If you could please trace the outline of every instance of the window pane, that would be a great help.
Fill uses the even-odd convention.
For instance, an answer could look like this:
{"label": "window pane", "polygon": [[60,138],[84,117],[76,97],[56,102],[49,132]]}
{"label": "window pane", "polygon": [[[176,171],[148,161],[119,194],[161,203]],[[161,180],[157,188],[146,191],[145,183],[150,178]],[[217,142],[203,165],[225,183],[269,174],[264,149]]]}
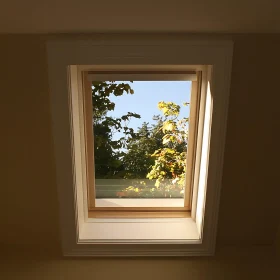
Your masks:
{"label": "window pane", "polygon": [[104,81],[100,82],[96,81],[92,85],[93,117],[94,147],[95,179],[96,198],[183,198],[185,183],[189,107],[191,87],[191,81],[137,81],[131,82],[127,81],[121,82]]}

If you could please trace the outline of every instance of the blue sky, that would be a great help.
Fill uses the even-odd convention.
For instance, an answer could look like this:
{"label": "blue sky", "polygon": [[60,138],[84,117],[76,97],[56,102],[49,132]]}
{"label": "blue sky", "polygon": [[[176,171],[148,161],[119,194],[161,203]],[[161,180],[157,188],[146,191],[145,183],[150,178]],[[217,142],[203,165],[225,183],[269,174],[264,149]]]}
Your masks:
{"label": "blue sky", "polygon": [[[191,82],[187,81],[135,81],[131,84],[131,88],[135,91],[133,95],[127,94],[118,97],[112,96],[110,98],[115,104],[115,110],[108,112],[109,116],[119,117],[129,112],[136,113],[141,115],[141,119],[132,118],[128,126],[137,130],[138,126],[139,128],[143,122],[153,123],[152,117],[161,113],[157,107],[158,101],[170,101],[175,103],[181,105],[185,102],[190,102]],[[180,117],[189,117],[189,106],[181,106],[181,112]],[[115,139],[121,136],[116,134],[114,136]]]}

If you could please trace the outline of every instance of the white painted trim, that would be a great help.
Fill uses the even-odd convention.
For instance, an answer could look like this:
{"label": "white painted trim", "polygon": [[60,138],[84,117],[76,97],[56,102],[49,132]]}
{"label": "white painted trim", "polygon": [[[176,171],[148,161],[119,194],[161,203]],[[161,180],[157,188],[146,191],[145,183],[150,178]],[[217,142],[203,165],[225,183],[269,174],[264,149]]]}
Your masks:
{"label": "white painted trim", "polygon": [[[178,40],[171,36],[159,36],[149,40],[142,39],[130,40],[129,36],[119,40],[107,35],[95,40],[75,40],[49,41],[47,48],[48,52],[49,82],[51,94],[51,106],[59,202],[61,234],[64,255],[71,256],[185,256],[210,255],[214,253],[223,163],[223,154],[225,137],[232,54],[232,42],[215,40],[192,40],[187,36]],[[168,65],[172,68],[181,67],[185,68],[189,65],[212,65],[211,90],[212,103],[211,114],[211,126],[209,142],[207,173],[205,180],[205,187],[206,197],[203,202],[204,211],[200,208],[203,214],[196,226],[199,238],[194,241],[187,236],[178,243],[178,239],[167,239],[162,242],[158,242],[153,239],[145,242],[141,239],[128,239],[120,241],[107,239],[101,244],[95,239],[86,238],[85,227],[89,227],[96,234],[98,229],[94,223],[88,223],[85,212],[87,200],[84,188],[83,154],[82,145],[77,144],[84,139],[78,137],[79,133],[74,125],[73,114],[82,114],[78,102],[74,102],[80,87],[70,80],[72,90],[69,91],[68,73],[70,65],[131,65],[139,67]],[[99,223],[102,231],[102,224],[106,227],[110,227],[109,223]],[[80,71],[78,66],[77,79]],[[196,215],[194,221],[198,220]],[[81,148],[78,152],[77,147]]]}
{"label": "white painted trim", "polygon": [[155,244],[166,242],[170,244],[183,243],[187,243],[191,240],[195,241],[199,241],[199,235],[196,224],[191,218],[166,218],[158,219],[155,218],[151,219],[89,219],[83,226],[79,237],[80,239],[80,243],[86,244],[91,243],[124,243],[122,244],[131,243],[143,243],[145,242]]}
{"label": "white painted trim", "polygon": [[[201,163],[202,155],[201,157],[202,152],[203,136],[204,127],[205,111],[206,100],[207,84],[207,73],[211,67],[210,65],[209,68],[206,67],[202,70],[201,85],[200,93],[199,98],[200,98],[199,105],[198,127],[197,131],[196,144],[194,174],[192,194],[191,215],[191,217],[195,220],[196,220],[197,208],[198,188],[199,184],[200,172]],[[208,158],[203,158],[208,161]]]}
{"label": "white painted trim", "polygon": [[[203,125],[202,127],[203,131],[203,135],[201,143],[200,158],[199,157],[200,162],[199,169],[198,167],[199,172],[197,180],[196,208],[195,215],[195,220],[198,228],[198,232],[201,233],[200,239],[202,238],[203,228],[203,224],[204,218],[206,197],[208,172],[209,158],[209,144],[211,139],[210,137],[211,131],[211,127],[212,109],[213,101],[210,90],[210,86],[206,78],[206,86],[204,107],[203,114],[204,114],[203,121]],[[206,74],[209,75],[209,70]]]}

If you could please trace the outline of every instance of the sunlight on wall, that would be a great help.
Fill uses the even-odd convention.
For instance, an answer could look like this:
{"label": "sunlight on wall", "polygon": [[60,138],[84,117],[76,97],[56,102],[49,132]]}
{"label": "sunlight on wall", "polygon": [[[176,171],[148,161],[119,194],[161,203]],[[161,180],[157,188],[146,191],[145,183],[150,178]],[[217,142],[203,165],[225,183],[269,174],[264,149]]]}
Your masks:
{"label": "sunlight on wall", "polygon": [[201,158],[201,162],[198,191],[197,204],[196,221],[199,233],[200,231],[200,234],[203,226],[204,207],[203,203],[205,202],[205,197],[206,193],[205,192],[206,190],[204,186],[206,183],[207,174],[208,158],[209,135],[210,133],[211,121],[212,99],[209,82],[208,81],[206,97],[205,114],[204,126],[203,137],[202,149]]}

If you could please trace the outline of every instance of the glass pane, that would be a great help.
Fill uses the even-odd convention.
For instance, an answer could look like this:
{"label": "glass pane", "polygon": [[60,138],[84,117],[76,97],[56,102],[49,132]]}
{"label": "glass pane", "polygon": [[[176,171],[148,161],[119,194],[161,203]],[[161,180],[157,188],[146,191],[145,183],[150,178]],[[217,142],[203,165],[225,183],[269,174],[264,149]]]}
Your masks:
{"label": "glass pane", "polygon": [[101,82],[95,81],[92,85],[93,117],[94,148],[95,180],[96,198],[183,198],[185,183],[189,108],[191,85],[191,81],[133,81],[115,82],[111,81]]}

